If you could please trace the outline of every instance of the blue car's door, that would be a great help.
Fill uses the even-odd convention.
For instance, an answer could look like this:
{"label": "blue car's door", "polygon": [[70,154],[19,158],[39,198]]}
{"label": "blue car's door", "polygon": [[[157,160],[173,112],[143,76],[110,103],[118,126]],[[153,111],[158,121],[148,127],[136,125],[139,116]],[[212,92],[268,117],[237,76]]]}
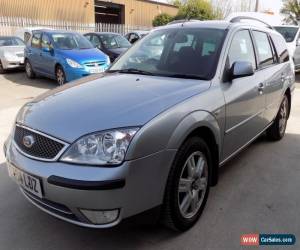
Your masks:
{"label": "blue car's door", "polygon": [[55,56],[55,52],[51,43],[49,36],[45,33],[42,34],[41,44],[40,61],[40,65],[42,73],[52,78],[55,77],[55,62],[56,64]]}
{"label": "blue car's door", "polygon": [[41,43],[41,32],[34,32],[33,35],[31,42],[31,46],[28,47],[27,51],[27,55],[30,62],[35,72],[41,72],[40,61]]}

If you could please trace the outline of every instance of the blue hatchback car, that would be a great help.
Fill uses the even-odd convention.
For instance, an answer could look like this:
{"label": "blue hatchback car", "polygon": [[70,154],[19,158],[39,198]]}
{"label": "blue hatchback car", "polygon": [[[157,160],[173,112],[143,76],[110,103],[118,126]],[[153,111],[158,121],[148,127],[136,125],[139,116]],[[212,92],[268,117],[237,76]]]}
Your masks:
{"label": "blue hatchback car", "polygon": [[47,30],[38,30],[33,32],[31,39],[29,40],[25,49],[25,68],[27,77],[33,78],[37,75],[45,76],[57,80],[58,84],[61,85],[65,83],[91,74],[100,73],[106,70],[110,64],[110,60],[108,56],[97,49],[82,35],[75,32]]}

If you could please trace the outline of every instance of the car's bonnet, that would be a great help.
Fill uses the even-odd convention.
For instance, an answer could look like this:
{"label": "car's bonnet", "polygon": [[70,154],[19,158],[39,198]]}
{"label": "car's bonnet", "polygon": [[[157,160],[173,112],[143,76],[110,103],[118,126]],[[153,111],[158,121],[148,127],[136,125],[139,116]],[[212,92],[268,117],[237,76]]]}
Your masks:
{"label": "car's bonnet", "polygon": [[98,78],[91,76],[88,82],[81,80],[74,84],[68,84],[62,87],[49,91],[38,97],[32,102],[25,106],[19,113],[18,118],[18,122],[35,129],[69,142],[72,142],[83,135],[94,132],[115,128],[131,126],[141,126],[162,112],[192,96],[196,95],[208,89],[210,85],[210,81],[205,81],[146,76],[123,74],[115,74]]}
{"label": "car's bonnet", "polygon": [[1,50],[5,52],[9,52],[14,54],[15,53],[19,53],[24,52],[24,50],[25,46],[2,46],[4,47],[0,47],[0,51]]}
{"label": "car's bonnet", "polygon": [[64,58],[69,58],[76,61],[76,62],[81,63],[91,62],[98,61],[105,61],[107,57],[104,53],[99,50],[95,48],[90,48],[92,49],[84,49],[64,50],[57,50],[58,53]]}

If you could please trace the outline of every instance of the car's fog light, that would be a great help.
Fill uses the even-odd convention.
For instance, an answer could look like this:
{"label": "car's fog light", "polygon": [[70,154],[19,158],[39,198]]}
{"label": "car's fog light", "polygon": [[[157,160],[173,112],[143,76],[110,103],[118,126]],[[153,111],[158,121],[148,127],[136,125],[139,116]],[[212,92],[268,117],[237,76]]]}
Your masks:
{"label": "car's fog light", "polygon": [[94,224],[105,224],[110,223],[114,221],[118,218],[119,212],[119,210],[118,209],[114,210],[84,210],[82,209],[80,210],[88,220]]}

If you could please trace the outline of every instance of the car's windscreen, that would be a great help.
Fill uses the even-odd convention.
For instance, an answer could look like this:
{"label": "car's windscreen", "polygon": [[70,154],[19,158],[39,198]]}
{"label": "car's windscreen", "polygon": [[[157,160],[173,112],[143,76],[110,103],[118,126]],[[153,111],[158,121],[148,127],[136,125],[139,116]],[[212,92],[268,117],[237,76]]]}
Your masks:
{"label": "car's windscreen", "polygon": [[119,35],[111,34],[103,34],[105,35],[100,35],[101,40],[105,47],[105,48],[109,49],[122,48],[129,48],[131,45],[128,40],[123,37]]}
{"label": "car's windscreen", "polygon": [[64,50],[83,49],[88,49],[93,48],[92,44],[82,35],[75,33],[54,33],[50,36],[52,36],[52,39],[56,48]]}
{"label": "car's windscreen", "polygon": [[210,79],[214,76],[221,49],[225,35],[225,30],[206,28],[182,28],[176,29],[172,28],[152,32],[140,41],[130,49],[110,68],[108,72],[119,72],[124,73],[156,75],[160,76],[201,79]]}
{"label": "car's windscreen", "polygon": [[0,46],[24,46],[25,44],[22,40],[16,37],[0,37]]}
{"label": "car's windscreen", "polygon": [[296,35],[298,30],[298,27],[287,27],[277,26],[279,27],[274,27],[276,31],[280,33],[283,36],[286,41],[286,42],[290,42],[294,41]]}

